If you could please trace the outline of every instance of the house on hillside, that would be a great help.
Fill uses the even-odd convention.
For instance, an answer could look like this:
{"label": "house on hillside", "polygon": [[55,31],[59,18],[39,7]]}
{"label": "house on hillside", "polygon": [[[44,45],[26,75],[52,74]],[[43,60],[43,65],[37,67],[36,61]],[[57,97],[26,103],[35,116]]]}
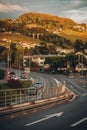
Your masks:
{"label": "house on hillside", "polygon": [[74,25],[73,30],[81,32],[85,31],[85,27],[78,25],[79,26],[75,26]]}

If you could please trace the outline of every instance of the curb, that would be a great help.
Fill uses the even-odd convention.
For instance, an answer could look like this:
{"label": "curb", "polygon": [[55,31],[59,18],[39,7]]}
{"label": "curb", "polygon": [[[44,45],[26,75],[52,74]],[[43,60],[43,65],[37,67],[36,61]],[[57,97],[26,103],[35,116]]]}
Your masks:
{"label": "curb", "polygon": [[18,105],[11,106],[3,109],[0,111],[0,115],[1,119],[0,120],[9,119],[10,118],[14,118],[20,116],[22,116],[26,114],[32,114],[34,112],[39,111],[43,109],[47,109],[52,107],[53,106],[66,102],[70,102],[68,101],[72,99],[74,95],[73,96],[70,92],[69,94],[66,94],[58,97],[54,97],[49,99],[47,99],[36,101],[31,102]]}

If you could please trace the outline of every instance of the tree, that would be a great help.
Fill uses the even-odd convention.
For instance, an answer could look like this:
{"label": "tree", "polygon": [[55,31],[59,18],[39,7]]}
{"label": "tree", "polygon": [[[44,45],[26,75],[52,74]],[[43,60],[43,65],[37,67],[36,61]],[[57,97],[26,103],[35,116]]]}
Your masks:
{"label": "tree", "polygon": [[0,79],[3,79],[5,76],[5,71],[0,69]]}
{"label": "tree", "polygon": [[12,42],[10,46],[11,59],[11,64],[13,64],[15,60],[17,50],[16,45],[17,44]]}
{"label": "tree", "polygon": [[49,54],[57,54],[56,47],[54,45],[50,45],[49,44],[48,49]]}
{"label": "tree", "polygon": [[38,46],[35,46],[34,50],[34,54],[40,55],[38,54],[40,54],[40,50]]}
{"label": "tree", "polygon": [[6,62],[7,56],[7,48],[3,46],[0,46],[0,60],[5,60]]}
{"label": "tree", "polygon": [[81,51],[82,53],[84,51],[85,47],[85,45],[82,40],[77,39],[74,44],[74,48],[75,52]]}
{"label": "tree", "polygon": [[75,68],[75,66],[76,66],[78,62],[77,57],[74,53],[69,53],[71,54],[67,54],[65,58],[67,63],[67,65],[68,63],[70,67]]}

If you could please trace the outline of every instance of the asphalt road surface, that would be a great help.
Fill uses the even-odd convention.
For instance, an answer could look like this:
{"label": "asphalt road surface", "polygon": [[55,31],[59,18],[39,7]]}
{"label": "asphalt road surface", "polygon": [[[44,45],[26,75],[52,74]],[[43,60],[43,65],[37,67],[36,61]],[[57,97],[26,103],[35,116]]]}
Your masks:
{"label": "asphalt road surface", "polygon": [[54,78],[62,82],[66,81],[65,82],[67,87],[76,93],[76,98],[72,101],[68,103],[64,103],[59,105],[57,105],[49,109],[43,110],[43,108],[38,112],[33,113],[28,115],[29,114],[22,116],[6,120],[0,120],[0,130],[86,130],[87,128],[87,88],[86,83],[84,88],[83,82],[82,84],[79,79],[79,81],[78,81],[74,78],[69,77],[60,75],[47,75],[43,74],[43,76],[46,76],[50,78]]}

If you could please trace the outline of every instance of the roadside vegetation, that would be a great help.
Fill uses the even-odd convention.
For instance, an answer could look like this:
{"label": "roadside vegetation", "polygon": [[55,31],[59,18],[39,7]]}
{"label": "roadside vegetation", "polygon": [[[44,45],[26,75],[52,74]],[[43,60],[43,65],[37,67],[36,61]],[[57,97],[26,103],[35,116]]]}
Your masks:
{"label": "roadside vegetation", "polygon": [[0,70],[0,80],[5,78],[5,71],[1,69]]}
{"label": "roadside vegetation", "polygon": [[32,85],[32,81],[30,80],[24,80],[26,81],[18,80],[11,79],[6,82],[8,83],[4,83],[0,84],[0,88],[3,89],[17,89],[28,88]]}
{"label": "roadside vegetation", "polygon": [[22,80],[16,79],[18,80],[13,79],[7,80],[6,78],[7,76],[5,71],[1,69],[0,70],[0,80],[7,81],[6,83],[2,82],[4,83],[0,83],[0,88],[3,89],[15,89],[24,88],[28,88],[32,85],[32,81],[30,80]]}

